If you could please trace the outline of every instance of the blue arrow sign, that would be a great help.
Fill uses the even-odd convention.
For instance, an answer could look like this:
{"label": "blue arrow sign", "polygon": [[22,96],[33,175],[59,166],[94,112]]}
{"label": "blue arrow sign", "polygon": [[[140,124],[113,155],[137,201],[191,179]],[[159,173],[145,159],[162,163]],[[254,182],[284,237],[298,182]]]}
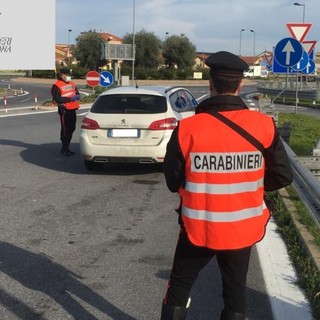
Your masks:
{"label": "blue arrow sign", "polygon": [[310,74],[314,73],[315,69],[315,62],[313,60],[309,60],[308,64],[302,71],[303,74]]}
{"label": "blue arrow sign", "polygon": [[309,56],[307,52],[305,51],[304,50],[302,58],[300,60],[296,65],[292,66],[292,69],[296,71],[301,71],[306,68],[309,62]]}
{"label": "blue arrow sign", "polygon": [[285,38],[280,41],[279,41],[274,50],[275,61],[276,60],[280,66],[287,67],[291,67],[295,65],[299,62],[302,57],[304,51],[302,46],[300,42],[298,40],[288,37],[290,38]]}
{"label": "blue arrow sign", "polygon": [[309,60],[314,60],[314,50],[312,50],[309,54]]}
{"label": "blue arrow sign", "polygon": [[293,74],[297,73],[290,67],[285,67],[280,65],[275,58],[275,55],[273,55],[272,68],[272,72],[276,74],[277,73],[285,73],[289,72],[289,74]]}
{"label": "blue arrow sign", "polygon": [[100,79],[99,81],[100,85],[104,87],[108,87],[112,85],[114,80],[113,74],[108,71],[104,71],[100,73]]}

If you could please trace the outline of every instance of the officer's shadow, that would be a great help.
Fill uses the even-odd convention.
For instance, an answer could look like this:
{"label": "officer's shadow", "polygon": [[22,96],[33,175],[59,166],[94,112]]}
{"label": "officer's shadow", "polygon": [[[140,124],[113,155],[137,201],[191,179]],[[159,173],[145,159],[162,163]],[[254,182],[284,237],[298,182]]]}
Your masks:
{"label": "officer's shadow", "polygon": [[35,165],[41,167],[53,170],[58,171],[73,173],[84,173],[86,172],[85,168],[83,164],[83,160],[80,154],[80,150],[79,143],[72,143],[72,149],[76,154],[69,157],[66,157],[61,154],[61,143],[57,142],[58,143],[38,144],[40,145],[35,144],[27,143],[21,141],[15,140],[0,139],[0,145],[7,145],[22,148],[24,149],[20,153],[21,157],[24,161]]}
{"label": "officer's shadow", "polygon": [[[18,247],[9,243],[0,241],[0,271],[7,275],[29,289],[39,291],[56,301],[59,305],[75,319],[80,320],[96,320],[97,318],[82,306],[73,296],[75,296],[86,304],[98,310],[112,319],[125,320],[135,319],[118,308],[109,302],[104,298],[85,285],[80,281],[81,277],[61,265],[54,262],[48,257],[42,254],[37,254]],[[21,319],[36,319],[42,319],[40,312],[29,307],[22,302],[18,302],[16,298],[10,299],[11,295],[0,290],[0,303]]]}
{"label": "officer's shadow", "polygon": [[[56,171],[66,172],[73,174],[87,174],[88,172],[84,165],[84,160],[81,155],[79,143],[75,142],[70,147],[76,154],[69,157],[63,156],[61,153],[61,143],[35,144],[27,143],[16,140],[0,139],[0,145],[7,145],[25,149],[20,152],[21,158],[26,162],[37,166]],[[107,167],[96,172],[91,172],[91,174],[95,173],[99,173],[111,175],[136,174],[143,174],[153,172],[162,171],[161,167],[148,165],[124,163],[123,165],[119,164],[108,164]]]}

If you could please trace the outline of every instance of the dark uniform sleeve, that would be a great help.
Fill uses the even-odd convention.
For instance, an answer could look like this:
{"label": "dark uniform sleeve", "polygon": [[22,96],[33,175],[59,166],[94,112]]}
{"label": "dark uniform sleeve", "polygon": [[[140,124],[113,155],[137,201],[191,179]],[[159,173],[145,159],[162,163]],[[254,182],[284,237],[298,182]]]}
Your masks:
{"label": "dark uniform sleeve", "polygon": [[179,190],[180,186],[184,185],[185,179],[185,160],[182,153],[179,143],[178,138],[178,126],[173,132],[169,141],[167,145],[166,155],[165,155],[163,168],[166,181],[168,189],[172,192],[176,192]]}
{"label": "dark uniform sleeve", "polygon": [[264,154],[265,161],[266,165],[266,171],[264,181],[264,187],[265,191],[272,191],[280,189],[291,184],[293,180],[293,174],[291,166],[289,161],[288,156],[282,142],[281,138],[277,129],[275,127],[275,134],[273,142],[269,148],[265,149]]}

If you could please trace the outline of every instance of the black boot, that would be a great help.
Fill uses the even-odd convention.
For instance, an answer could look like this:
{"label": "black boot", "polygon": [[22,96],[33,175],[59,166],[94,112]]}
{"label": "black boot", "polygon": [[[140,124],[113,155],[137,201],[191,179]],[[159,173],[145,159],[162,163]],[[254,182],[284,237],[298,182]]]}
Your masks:
{"label": "black boot", "polygon": [[70,148],[68,146],[69,153],[72,155],[76,154],[75,153],[74,151],[70,150]]}
{"label": "black boot", "polygon": [[221,313],[221,315],[220,320],[244,320],[246,319],[245,315],[241,313],[233,312],[227,309],[224,309]]}
{"label": "black boot", "polygon": [[161,319],[162,320],[184,320],[186,317],[187,312],[187,308],[186,307],[176,306],[172,306],[164,304],[162,304]]}
{"label": "black boot", "polygon": [[76,153],[74,151],[70,150],[70,147],[71,137],[68,137],[67,142],[67,146],[71,155],[74,155]]}
{"label": "black boot", "polygon": [[72,153],[70,151],[67,147],[62,147],[61,152],[61,154],[67,157],[70,157]]}

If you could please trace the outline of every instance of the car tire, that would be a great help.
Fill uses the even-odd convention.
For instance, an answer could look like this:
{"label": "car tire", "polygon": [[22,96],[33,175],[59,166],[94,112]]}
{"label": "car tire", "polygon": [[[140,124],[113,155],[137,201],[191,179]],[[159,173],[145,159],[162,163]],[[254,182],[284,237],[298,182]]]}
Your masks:
{"label": "car tire", "polygon": [[105,165],[104,163],[95,162],[86,160],[85,159],[84,164],[85,166],[88,171],[99,171],[103,169]]}

